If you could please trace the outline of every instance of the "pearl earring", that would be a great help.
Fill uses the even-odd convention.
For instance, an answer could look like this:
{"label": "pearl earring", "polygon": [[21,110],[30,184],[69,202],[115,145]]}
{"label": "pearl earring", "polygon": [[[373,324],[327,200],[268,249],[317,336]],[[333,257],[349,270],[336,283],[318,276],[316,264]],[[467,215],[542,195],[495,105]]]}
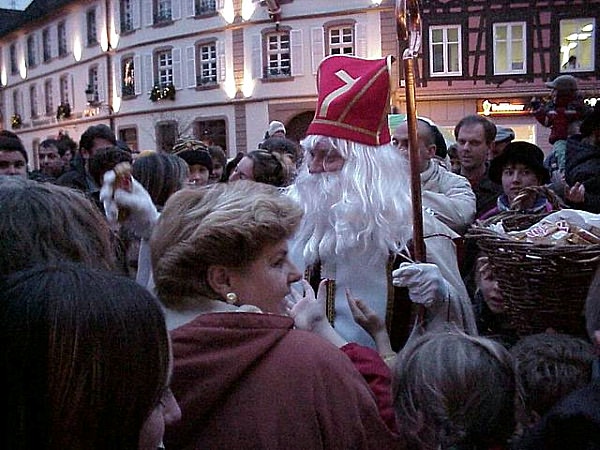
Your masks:
{"label": "pearl earring", "polygon": [[226,302],[233,305],[237,303],[238,299],[237,295],[235,293],[231,292],[226,294]]}

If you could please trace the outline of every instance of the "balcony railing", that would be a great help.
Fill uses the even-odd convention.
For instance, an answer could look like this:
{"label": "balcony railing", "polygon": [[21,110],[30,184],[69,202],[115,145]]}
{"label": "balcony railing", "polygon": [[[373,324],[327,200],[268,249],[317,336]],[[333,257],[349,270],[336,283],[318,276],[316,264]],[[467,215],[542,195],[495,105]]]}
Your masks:
{"label": "balcony railing", "polygon": [[204,15],[211,14],[216,12],[216,3],[214,0],[210,1],[202,0],[196,0],[195,3],[195,13],[197,16],[200,15]]}
{"label": "balcony railing", "polygon": [[202,87],[205,86],[209,86],[216,85],[217,83],[217,79],[216,75],[214,76],[208,76],[210,77],[202,76],[197,76],[196,79],[196,86]]}
{"label": "balcony railing", "polygon": [[135,86],[131,84],[122,84],[122,96],[134,96],[135,94]]}
{"label": "balcony railing", "polygon": [[266,66],[263,71],[263,78],[273,79],[276,78],[286,78],[291,76],[291,71],[289,67],[270,67]]}
{"label": "balcony railing", "polygon": [[171,11],[163,11],[154,15],[154,24],[160,24],[170,22],[172,21],[172,16]]}

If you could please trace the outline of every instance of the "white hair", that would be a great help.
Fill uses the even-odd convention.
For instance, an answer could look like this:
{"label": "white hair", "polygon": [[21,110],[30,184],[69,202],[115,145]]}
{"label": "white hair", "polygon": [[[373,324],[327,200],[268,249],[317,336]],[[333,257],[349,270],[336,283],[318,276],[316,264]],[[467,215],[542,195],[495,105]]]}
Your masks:
{"label": "white hair", "polygon": [[[364,252],[367,257],[376,253],[389,252],[397,253],[406,247],[406,243],[412,237],[412,215],[410,193],[410,174],[407,162],[394,147],[389,144],[375,147],[340,139],[309,134],[301,143],[305,151],[305,158],[294,184],[288,188],[288,194],[302,206],[304,215],[294,241],[308,265],[325,257],[342,256],[350,250]],[[341,171],[309,174],[308,169],[312,159],[311,154],[317,143],[329,143],[332,148],[337,150],[345,161]]]}

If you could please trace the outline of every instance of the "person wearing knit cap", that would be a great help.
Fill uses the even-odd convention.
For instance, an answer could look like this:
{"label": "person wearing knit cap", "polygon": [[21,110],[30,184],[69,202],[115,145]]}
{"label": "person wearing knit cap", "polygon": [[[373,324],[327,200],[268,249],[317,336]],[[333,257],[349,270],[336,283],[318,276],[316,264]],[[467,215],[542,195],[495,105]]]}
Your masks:
{"label": "person wearing knit cap", "polygon": [[577,79],[571,75],[561,75],[546,83],[546,87],[551,89],[550,101],[542,102],[534,98],[531,103],[533,116],[542,125],[550,128],[549,142],[553,147],[547,160],[556,159],[556,167],[551,169],[563,174],[565,169],[566,141],[571,134],[575,124],[591,111],[591,107],[585,104],[581,93],[578,89]]}
{"label": "person wearing knit cap", "polygon": [[172,153],[181,158],[188,164],[189,170],[188,181],[187,185],[194,188],[204,186],[209,184],[209,180],[213,167],[212,159],[207,146],[202,142],[198,140],[190,138],[183,138],[174,145]]}
{"label": "person wearing knit cap", "polygon": [[373,338],[354,321],[346,295],[362,299],[391,330],[393,345],[398,349],[406,339],[409,330],[410,302],[399,298],[401,287],[407,287],[412,302],[425,305],[425,325],[428,330],[446,327],[448,321],[469,332],[477,333],[469,297],[458,270],[455,248],[452,239],[459,235],[429,214],[424,215],[427,254],[427,260],[435,264],[405,262],[392,272],[395,263],[412,260],[404,255],[413,236],[408,163],[392,145],[387,119],[390,102],[390,57],[370,60],[349,56],[335,55],[325,58],[320,64],[317,75],[318,98],[315,115],[301,144],[306,153],[294,183],[285,191],[303,207],[304,217],[289,249],[292,260],[301,269],[307,269],[312,280],[327,279],[326,314],[341,336],[347,340],[372,347],[376,344]]}
{"label": "person wearing knit cap", "polygon": [[265,139],[276,136],[283,137],[287,136],[286,135],[286,129],[283,123],[279,121],[273,120],[275,121],[270,122],[268,129],[265,136]]}
{"label": "person wearing knit cap", "polygon": [[27,171],[28,155],[20,139],[14,134],[10,132],[3,132],[0,136],[0,175],[19,176],[26,179],[28,175]]}

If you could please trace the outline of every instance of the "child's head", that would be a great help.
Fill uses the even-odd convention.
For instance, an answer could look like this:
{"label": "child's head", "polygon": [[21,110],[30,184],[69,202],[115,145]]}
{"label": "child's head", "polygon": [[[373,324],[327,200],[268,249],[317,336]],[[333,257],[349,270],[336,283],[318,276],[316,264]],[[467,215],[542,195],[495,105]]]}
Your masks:
{"label": "child's head", "polygon": [[495,314],[501,314],[505,312],[505,306],[502,294],[495,276],[489,262],[489,258],[486,256],[482,256],[477,259],[475,280],[478,289],[481,293],[486,304],[491,312]]}
{"label": "child's head", "polygon": [[209,152],[209,148],[202,142],[194,138],[184,137],[179,140],[173,147],[173,153],[181,158],[187,163],[189,168],[187,187],[201,187],[207,185],[213,169],[213,165],[212,158]]}
{"label": "child's head", "polygon": [[575,98],[578,90],[578,86],[576,78],[571,75],[560,75],[550,82],[546,82],[546,86],[552,89],[552,97],[555,102],[562,104],[563,100],[567,102]]}
{"label": "child's head", "polygon": [[522,338],[511,350],[520,382],[523,388],[523,396],[525,408],[530,418],[525,420],[530,422],[542,416],[559,400],[571,392],[590,383],[591,377],[593,354],[593,349],[590,343],[582,339],[564,334],[553,334],[541,333]]}
{"label": "child's head", "polygon": [[411,448],[428,449],[444,449],[457,445],[483,448],[504,443],[513,434],[515,422],[514,417],[518,386],[511,356],[503,346],[487,338],[470,336],[458,331],[425,334],[413,340],[399,354],[393,373],[393,398],[399,429]]}
{"label": "child's head", "polygon": [[544,166],[544,153],[538,146],[524,141],[514,141],[507,145],[503,153],[492,160],[489,169],[489,178],[493,181],[502,185],[504,193],[508,198],[509,202],[513,200],[521,190],[527,187],[544,185],[549,182],[550,178],[549,172]]}

